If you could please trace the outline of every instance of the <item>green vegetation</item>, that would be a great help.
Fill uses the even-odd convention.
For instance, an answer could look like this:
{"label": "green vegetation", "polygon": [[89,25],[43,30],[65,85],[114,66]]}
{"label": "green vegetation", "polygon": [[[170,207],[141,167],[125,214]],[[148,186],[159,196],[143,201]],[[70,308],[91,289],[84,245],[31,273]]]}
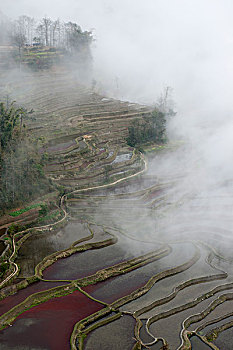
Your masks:
{"label": "green vegetation", "polygon": [[0,265],[0,278],[2,278],[7,270],[8,270],[9,266],[9,263],[7,262],[1,262]]}
{"label": "green vegetation", "polygon": [[57,219],[60,214],[60,211],[58,210],[56,210],[52,212],[45,215],[46,216],[41,217],[36,221],[41,224],[44,223],[50,222],[54,220],[55,219]]}
{"label": "green vegetation", "polygon": [[21,114],[22,110],[14,107],[13,103],[8,107],[3,104],[5,103],[0,103],[0,158],[3,154],[4,150],[6,150],[7,146],[14,136],[14,135],[16,128],[15,128],[17,124]]}
{"label": "green vegetation", "polygon": [[16,217],[24,213],[25,212],[29,211],[30,209],[37,208],[41,206],[42,208],[43,204],[35,204],[33,205],[27,206],[27,207],[13,212],[8,215],[11,215],[12,217]]}
{"label": "green vegetation", "polygon": [[66,50],[61,48],[56,48],[40,46],[36,47],[26,47],[24,45],[19,56],[18,51],[14,51],[13,56],[14,60],[19,63],[27,66],[31,68],[32,70],[37,71],[46,69],[50,69],[51,67],[60,63],[61,63],[64,58],[67,54]]}
{"label": "green vegetation", "polygon": [[163,144],[167,141],[166,130],[166,117],[164,113],[156,109],[155,108],[149,117],[144,117],[141,121],[137,120],[133,121],[131,125],[128,128],[129,134],[126,140],[129,146],[133,147],[148,143],[154,143]]}
{"label": "green vegetation", "polygon": [[[23,107],[17,108],[14,106],[14,102],[12,102],[9,106],[9,100],[7,100],[7,105],[5,105],[2,101],[0,104],[0,161],[3,154],[3,153],[7,148],[10,143],[15,137],[18,138],[22,136],[22,128],[26,128],[23,122],[24,119],[30,117],[28,116],[34,112],[33,110],[28,111],[24,108]],[[16,127],[19,126],[18,128]]]}
{"label": "green vegetation", "polygon": [[42,216],[46,216],[49,210],[47,205],[48,204],[44,203],[40,205],[41,207],[41,209],[39,211],[39,215]]}
{"label": "green vegetation", "polygon": [[112,169],[112,165],[110,164],[108,164],[104,166],[104,183],[107,183],[109,180],[110,176],[110,172]]}
{"label": "green vegetation", "polygon": [[22,226],[21,225],[16,223],[12,223],[9,227],[8,232],[9,235],[11,236],[15,234],[17,232],[22,230]]}
{"label": "green vegetation", "polygon": [[[23,123],[23,119],[27,117],[32,111],[28,112],[24,107],[16,108],[12,102],[8,107],[4,103],[0,103],[0,212],[3,212],[7,209],[14,207],[15,205],[23,203],[53,189],[53,187],[44,174],[43,169],[45,161],[41,153],[39,153],[36,140],[31,139]],[[11,216],[16,216],[21,214],[16,213]]]}

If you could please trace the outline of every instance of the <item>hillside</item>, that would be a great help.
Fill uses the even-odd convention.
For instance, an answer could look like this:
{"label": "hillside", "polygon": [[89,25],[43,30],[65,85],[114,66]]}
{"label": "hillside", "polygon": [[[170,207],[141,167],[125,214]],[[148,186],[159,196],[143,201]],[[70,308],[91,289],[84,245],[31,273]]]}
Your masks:
{"label": "hillside", "polygon": [[[33,120],[26,122],[28,129],[32,135],[42,139],[41,146],[41,152],[45,152],[48,157],[48,163],[45,170],[47,175],[60,185],[82,187],[87,184],[94,184],[105,180],[106,164],[110,176],[121,176],[121,171],[133,172],[140,168],[140,161],[138,156],[133,153],[133,149],[128,147],[125,140],[128,133],[128,127],[132,121],[150,114],[151,108],[139,105],[107,98],[77,83],[75,79],[68,75],[60,74],[45,73],[32,76],[28,75],[16,82],[8,82],[12,89],[10,97],[28,109],[34,108]],[[4,95],[3,88],[2,86],[2,95]]]}
{"label": "hillside", "polygon": [[[7,83],[2,79],[0,94],[3,101],[7,99],[17,101],[17,105],[34,111],[31,118],[24,120],[30,138],[36,142],[38,150],[44,161],[43,171],[47,177],[60,192],[105,184],[121,179],[136,173],[144,167],[140,154],[126,144],[126,139],[128,132],[128,126],[135,120],[140,120],[145,116],[149,116],[152,109],[149,107],[105,97],[90,89],[78,83],[76,79],[67,73],[29,73],[20,74],[17,79],[15,75],[6,77]],[[24,221],[25,214],[15,219],[8,217],[9,224],[6,219],[0,221],[0,229],[9,226],[12,221],[27,222],[31,215]],[[18,204],[25,207],[26,203],[22,201]],[[31,219],[35,219],[34,213]],[[17,172],[15,176],[21,175]],[[36,198],[36,193],[32,196]],[[37,194],[37,203],[39,198]]]}
{"label": "hillside", "polygon": [[[67,72],[12,73],[1,78],[0,96],[4,101],[14,100],[26,109],[34,108],[34,113],[24,120],[26,133],[37,143],[39,154],[44,156],[44,170],[52,185],[52,189],[42,194],[38,191],[34,197],[34,201],[26,204],[23,195],[21,205],[0,218],[0,246],[1,260],[0,305],[2,313],[0,317],[0,339],[3,350],[20,347],[27,348],[90,350],[94,349],[134,350],[146,348],[161,349],[197,349],[204,344],[211,349],[216,336],[233,325],[227,313],[228,303],[232,302],[231,251],[232,241],[231,232],[226,223],[231,222],[230,196],[220,197],[213,191],[197,198],[197,193],[184,186],[187,174],[187,155],[182,148],[153,153],[147,159],[135,149],[127,145],[128,128],[133,121],[141,121],[151,116],[151,107],[109,98],[80,84],[75,77]],[[219,221],[223,216],[226,221],[225,226]],[[215,199],[212,209],[207,204]],[[224,241],[220,236],[224,231]]]}

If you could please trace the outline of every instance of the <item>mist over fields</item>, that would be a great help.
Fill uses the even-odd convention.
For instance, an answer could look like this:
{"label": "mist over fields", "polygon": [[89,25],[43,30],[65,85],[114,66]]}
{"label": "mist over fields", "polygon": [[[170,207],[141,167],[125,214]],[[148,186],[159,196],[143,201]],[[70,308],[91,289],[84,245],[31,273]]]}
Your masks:
{"label": "mist over fields", "polygon": [[233,2],[228,0],[102,0],[0,0],[0,328],[0,349],[83,349],[87,350],[100,349],[125,350],[146,348],[180,350],[233,349],[233,120],[232,92],[233,88]]}
{"label": "mist over fields", "polygon": [[96,40],[93,50],[95,72],[94,76],[100,88],[110,95],[116,96],[120,98],[152,103],[156,101],[165,86],[171,86],[174,90],[174,98],[180,115],[185,119],[181,124],[190,125],[225,119],[224,114],[227,119],[232,110],[231,105],[231,93],[233,81],[231,64],[233,53],[233,26],[230,14],[233,6],[231,1],[193,1],[177,0],[173,1],[149,0],[145,2],[131,0],[109,1],[97,0],[80,1],[69,0],[64,2],[44,1],[9,0],[0,4],[1,11],[6,15],[14,18],[22,14],[40,18],[46,15],[53,19],[60,18],[77,22],[84,29],[93,29]]}
{"label": "mist over fields", "polygon": [[[232,133],[233,129],[233,111],[232,104],[233,76],[232,62],[233,50],[233,26],[231,17],[232,5],[231,1],[194,0],[190,1],[180,0],[149,0],[145,2],[128,0],[110,1],[97,0],[79,1],[69,0],[65,2],[43,1],[10,0],[0,6],[2,12],[13,19],[22,14],[40,18],[45,15],[54,19],[59,17],[66,21],[76,21],[84,30],[92,30],[96,40],[93,45],[93,77],[97,82],[97,91],[116,98],[150,104],[155,103],[166,86],[173,88],[173,98],[177,115],[169,124],[168,130],[171,139],[183,139],[189,146],[177,156],[179,161],[164,158],[165,165],[161,167],[165,173],[161,177],[184,168],[183,172],[186,176],[184,182],[186,192],[195,188],[197,195],[213,185],[221,186],[232,179],[233,167],[232,163],[233,149]],[[178,163],[182,158],[183,166]],[[155,165],[155,172],[159,170]]]}

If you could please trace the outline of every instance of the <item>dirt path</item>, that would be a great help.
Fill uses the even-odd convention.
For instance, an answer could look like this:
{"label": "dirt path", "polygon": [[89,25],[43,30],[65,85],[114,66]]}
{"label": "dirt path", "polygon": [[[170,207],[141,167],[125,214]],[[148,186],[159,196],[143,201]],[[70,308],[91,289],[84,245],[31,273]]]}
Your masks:
{"label": "dirt path", "polygon": [[14,266],[14,272],[12,272],[8,277],[7,276],[5,280],[0,283],[0,288],[6,283],[14,276],[16,275],[19,269],[17,264],[10,260],[13,258],[16,251],[15,241],[14,240],[14,236],[12,240],[13,247],[13,251],[11,255],[8,260],[10,264]]}

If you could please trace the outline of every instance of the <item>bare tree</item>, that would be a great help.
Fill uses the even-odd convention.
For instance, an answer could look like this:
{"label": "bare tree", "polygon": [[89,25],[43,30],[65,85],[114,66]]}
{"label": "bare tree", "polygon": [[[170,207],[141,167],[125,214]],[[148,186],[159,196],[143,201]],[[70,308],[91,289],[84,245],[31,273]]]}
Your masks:
{"label": "bare tree", "polygon": [[172,97],[172,93],[173,89],[171,87],[167,86],[164,90],[160,96],[158,100],[157,106],[161,112],[166,113],[164,114],[169,115],[173,113],[174,113],[174,103]]}
{"label": "bare tree", "polygon": [[42,24],[41,24],[37,26],[36,31],[38,36],[36,36],[33,38],[33,42],[34,41],[41,44],[45,44],[44,35],[44,28]]}
{"label": "bare tree", "polygon": [[61,21],[59,20],[61,19],[57,19],[57,28],[56,26],[57,34],[57,38],[56,45],[57,47],[61,47],[62,39],[62,33],[63,25]]}
{"label": "bare tree", "polygon": [[44,17],[41,22],[41,26],[42,25],[44,30],[45,44],[47,46],[49,46],[50,42],[49,44],[49,35],[50,29],[52,22],[50,18]]}
{"label": "bare tree", "polygon": [[56,37],[56,33],[59,27],[60,21],[59,23],[59,19],[58,19],[52,23],[51,27],[52,31],[51,29],[52,33],[52,38],[51,42],[53,47],[57,46],[56,45],[57,40]]}
{"label": "bare tree", "polygon": [[25,35],[20,32],[19,32],[17,33],[16,34],[12,36],[11,41],[12,39],[12,44],[16,46],[18,48],[19,58],[19,65],[21,69],[22,57],[22,50],[26,42],[26,38]]}
{"label": "bare tree", "polygon": [[28,44],[32,45],[33,38],[34,36],[35,26],[36,22],[34,18],[27,16],[25,16],[25,20],[26,34]]}
{"label": "bare tree", "polygon": [[16,32],[22,34],[20,35],[24,35],[26,39],[27,30],[26,25],[26,20],[27,16],[23,15],[19,17],[15,22],[15,24]]}

